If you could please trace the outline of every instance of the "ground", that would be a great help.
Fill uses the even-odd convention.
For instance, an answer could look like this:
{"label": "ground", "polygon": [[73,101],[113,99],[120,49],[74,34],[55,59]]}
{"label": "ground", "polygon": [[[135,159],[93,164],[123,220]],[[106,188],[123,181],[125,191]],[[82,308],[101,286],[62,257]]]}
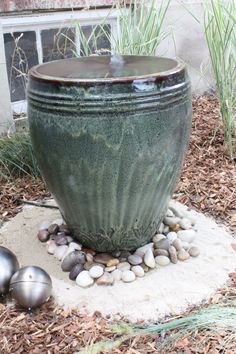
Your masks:
{"label": "ground", "polygon": [[[211,96],[194,97],[193,104],[193,127],[188,152],[179,183],[176,189],[174,197],[181,202],[189,206],[212,216],[230,228],[232,232],[236,234],[236,163],[228,158],[224,148],[222,127],[219,123],[219,110],[217,100]],[[51,301],[33,313],[26,313],[19,308],[11,307],[6,307],[4,303],[0,307],[0,342],[1,354],[10,353],[72,353],[82,349],[89,343],[93,343],[97,341],[116,337],[110,326],[112,322],[107,318],[103,318],[98,312],[91,316],[81,316],[79,310],[66,312],[56,306]],[[220,333],[211,330],[196,330],[184,338],[171,342],[162,349],[163,341],[173,336],[174,331],[161,333],[161,335],[136,337],[125,341],[118,349],[112,349],[110,353],[127,353],[131,354],[144,353],[224,353],[231,354],[236,353],[235,345],[226,329]],[[38,200],[50,196],[41,180],[26,177],[11,181],[1,182],[0,201],[0,216],[2,221],[6,221],[20,211],[19,199]],[[219,290],[219,292],[210,302],[219,303],[235,299],[236,290],[236,273],[231,273],[227,287]]]}

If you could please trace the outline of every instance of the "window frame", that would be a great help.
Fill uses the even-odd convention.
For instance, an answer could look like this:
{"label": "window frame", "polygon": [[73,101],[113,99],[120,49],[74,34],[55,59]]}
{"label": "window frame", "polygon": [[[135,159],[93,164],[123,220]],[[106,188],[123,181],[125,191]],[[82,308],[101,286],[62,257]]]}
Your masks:
{"label": "window frame", "polygon": [[[39,64],[43,64],[43,53],[41,37],[41,31],[44,30],[67,27],[75,28],[75,42],[76,52],[80,53],[79,31],[75,24],[72,22],[79,21],[81,26],[97,25],[106,20],[106,24],[110,25],[111,31],[111,48],[114,48],[114,40],[117,35],[117,23],[118,11],[114,9],[96,9],[94,10],[87,10],[67,11],[44,13],[29,15],[20,15],[16,17],[1,17],[2,32],[3,34],[8,33],[18,32],[35,31],[36,35],[36,45]],[[11,102],[13,112],[17,114],[25,113],[27,110],[27,103],[25,99],[21,101]],[[5,58],[5,45],[3,51]]]}

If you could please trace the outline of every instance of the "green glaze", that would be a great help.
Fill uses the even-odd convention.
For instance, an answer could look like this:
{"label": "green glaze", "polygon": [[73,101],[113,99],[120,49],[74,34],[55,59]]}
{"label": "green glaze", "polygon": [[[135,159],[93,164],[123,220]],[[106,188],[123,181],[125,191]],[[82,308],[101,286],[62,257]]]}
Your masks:
{"label": "green glaze", "polygon": [[100,251],[133,250],[149,241],[157,229],[163,217],[177,181],[186,149],[191,127],[191,98],[189,81],[185,69],[180,64],[177,69],[145,78],[121,78],[116,81],[112,79],[94,81],[77,79],[69,80],[51,77],[44,77],[37,74],[37,68],[31,71],[28,93],[28,110],[30,129],[33,146],[44,178],[74,236],[84,245]]}

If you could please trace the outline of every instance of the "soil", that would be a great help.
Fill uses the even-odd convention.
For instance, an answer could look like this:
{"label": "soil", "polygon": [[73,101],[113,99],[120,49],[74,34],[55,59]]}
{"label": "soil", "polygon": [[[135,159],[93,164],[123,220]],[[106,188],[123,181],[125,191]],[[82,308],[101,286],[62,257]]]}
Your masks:
{"label": "soil", "polygon": [[[181,177],[174,196],[179,201],[206,214],[210,214],[230,228],[232,232],[236,233],[236,166],[235,161],[230,161],[225,150],[222,126],[219,119],[219,109],[217,100],[211,96],[202,96],[193,98],[193,128],[188,151]],[[81,315],[80,309],[68,311],[56,307],[51,300],[33,313],[28,313],[17,307],[10,307],[0,303],[0,354],[11,353],[46,353],[72,353],[82,349],[87,345],[101,340],[116,339],[117,335],[111,330],[111,321],[97,312],[92,316]],[[227,330],[217,333],[212,329],[205,331],[198,330],[162,349],[161,345],[166,337],[171,338],[176,331],[159,335],[137,337],[127,340],[118,348],[106,352],[115,353],[126,353],[130,354],[147,353],[167,354],[181,353],[192,354],[209,353],[213,354],[220,353],[232,354],[236,353],[235,344]],[[41,179],[24,178],[11,181],[1,181],[0,200],[0,217],[3,222],[20,212],[19,199],[39,200],[50,196]],[[219,304],[223,301],[235,299],[236,291],[236,273],[231,273],[228,285],[212,298],[211,302]],[[236,249],[236,244],[232,246]]]}

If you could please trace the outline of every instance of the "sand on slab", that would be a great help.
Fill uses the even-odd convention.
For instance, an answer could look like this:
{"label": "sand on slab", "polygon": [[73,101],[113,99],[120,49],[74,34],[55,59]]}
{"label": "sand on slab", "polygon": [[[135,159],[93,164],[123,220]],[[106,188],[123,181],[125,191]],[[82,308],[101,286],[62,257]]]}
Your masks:
{"label": "sand on slab", "polygon": [[225,284],[229,273],[236,269],[236,253],[230,245],[235,241],[231,234],[222,226],[217,225],[213,220],[193,211],[188,211],[186,207],[180,204],[176,203],[187,217],[192,218],[196,221],[197,237],[194,244],[200,248],[201,252],[200,256],[175,265],[171,264],[148,272],[144,278],[140,278],[131,283],[118,282],[109,287],[95,285],[90,288],[84,289],[79,287],[68,278],[68,273],[62,272],[59,261],[53,256],[46,253],[45,244],[40,243],[37,238],[38,227],[42,221],[47,220],[52,221],[61,217],[58,210],[38,207],[24,207],[22,212],[5,224],[0,230],[0,244],[12,250],[18,258],[21,266],[30,265],[36,265],[45,269],[52,276],[53,286],[53,294],[57,303],[67,308],[77,307],[88,312],[99,311],[104,315],[121,315],[133,321],[141,320],[150,321],[157,321],[165,316],[178,314],[184,311],[190,306],[197,305],[206,300],[219,288]]}

